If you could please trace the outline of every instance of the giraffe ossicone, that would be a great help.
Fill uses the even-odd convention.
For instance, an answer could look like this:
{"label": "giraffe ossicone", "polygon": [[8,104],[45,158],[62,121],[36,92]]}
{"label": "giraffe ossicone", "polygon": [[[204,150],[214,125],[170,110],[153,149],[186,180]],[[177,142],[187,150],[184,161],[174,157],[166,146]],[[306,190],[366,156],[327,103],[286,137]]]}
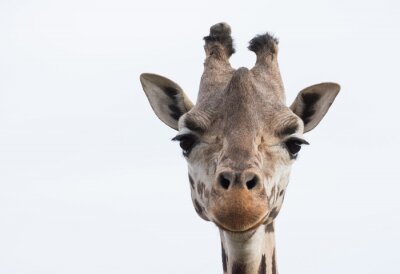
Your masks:
{"label": "giraffe ossicone", "polygon": [[231,274],[267,274],[277,273],[275,255],[274,219],[278,214],[282,205],[291,167],[303,145],[308,144],[302,135],[317,126],[328,110],[341,88],[338,84],[329,82],[317,84],[301,90],[292,105],[287,106],[277,59],[278,49],[278,40],[270,34],[258,35],[250,41],[249,49],[256,54],[257,59],[253,68],[232,68],[229,61],[230,56],[235,52],[230,26],[224,22],[211,27],[209,35],[204,38],[206,56],[197,101],[194,105],[178,84],[162,76],[146,73],[140,76],[141,83],[152,108],[159,119],[172,128],[178,131],[173,140],[178,141],[188,164],[188,168],[191,196],[195,210],[200,217],[217,225],[221,235],[223,272]]}

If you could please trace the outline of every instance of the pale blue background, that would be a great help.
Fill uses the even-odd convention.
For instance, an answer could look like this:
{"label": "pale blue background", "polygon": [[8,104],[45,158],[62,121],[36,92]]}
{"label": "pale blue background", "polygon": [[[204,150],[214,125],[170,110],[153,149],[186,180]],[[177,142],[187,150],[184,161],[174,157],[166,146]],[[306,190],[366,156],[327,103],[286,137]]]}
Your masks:
{"label": "pale blue background", "polygon": [[140,72],[155,72],[174,79],[195,99],[204,56],[202,37],[207,34],[210,25],[224,20],[231,24],[237,50],[231,61],[235,67],[253,65],[256,57],[246,49],[247,43],[254,35],[269,30],[280,38],[280,64],[289,104],[301,88],[323,81],[336,81],[342,85],[342,92],[321,124],[305,138],[313,145],[304,149],[294,167],[283,209],[277,221],[278,266],[281,274],[400,273],[400,221],[399,120],[400,6],[398,1],[223,1],[100,1],[90,0],[48,1],[0,0],[0,274],[37,274],[58,273],[73,274],[222,273],[219,238],[216,227],[197,217],[191,204],[185,163],[177,144],[169,141],[175,133],[158,120],[151,110],[139,82]]}

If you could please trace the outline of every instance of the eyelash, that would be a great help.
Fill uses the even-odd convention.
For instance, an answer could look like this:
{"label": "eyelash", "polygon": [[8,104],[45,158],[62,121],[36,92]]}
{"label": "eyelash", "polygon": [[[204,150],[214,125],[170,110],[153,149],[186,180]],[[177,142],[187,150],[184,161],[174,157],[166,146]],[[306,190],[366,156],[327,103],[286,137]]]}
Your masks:
{"label": "eyelash", "polygon": [[304,145],[309,145],[309,144],[306,140],[295,137],[292,137],[284,141],[284,145],[291,157],[291,159],[296,159],[299,151],[301,150],[301,145],[306,144]]}
{"label": "eyelash", "polygon": [[181,134],[183,135],[178,135],[171,140],[174,141],[179,141],[180,143],[180,147],[182,148],[183,154],[186,157],[188,157],[193,148],[198,142],[198,140],[196,136],[192,134]]}

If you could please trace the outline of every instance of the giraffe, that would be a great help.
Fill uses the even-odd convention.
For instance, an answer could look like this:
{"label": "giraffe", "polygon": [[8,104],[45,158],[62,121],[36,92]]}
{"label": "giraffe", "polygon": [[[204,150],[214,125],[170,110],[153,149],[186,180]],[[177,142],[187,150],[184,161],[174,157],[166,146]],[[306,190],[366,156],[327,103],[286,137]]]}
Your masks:
{"label": "giraffe", "polygon": [[230,56],[235,52],[230,26],[225,23],[219,23],[210,27],[210,33],[205,38],[205,54],[204,69],[201,79],[197,102],[193,104],[178,84],[162,76],[148,73],[141,74],[140,81],[152,108],[160,120],[178,132],[173,141],[178,141],[188,165],[188,177],[194,209],[202,219],[213,222],[219,229],[221,241],[223,272],[229,274],[277,274],[274,221],[280,210],[283,202],[291,168],[302,146],[310,144],[304,139],[303,134],[315,128],[329,109],[340,89],[338,84],[329,82],[317,84],[301,90],[292,104],[287,107],[283,85],[277,60],[278,48],[278,40],[268,33],[254,37],[250,42],[248,48],[256,54],[256,62],[253,68],[232,68],[229,62]]}

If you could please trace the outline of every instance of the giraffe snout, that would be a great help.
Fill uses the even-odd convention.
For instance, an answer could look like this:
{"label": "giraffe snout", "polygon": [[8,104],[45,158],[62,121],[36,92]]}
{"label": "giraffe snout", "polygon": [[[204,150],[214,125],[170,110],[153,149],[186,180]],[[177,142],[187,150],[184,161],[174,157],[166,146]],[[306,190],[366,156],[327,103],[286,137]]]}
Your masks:
{"label": "giraffe snout", "polygon": [[267,214],[268,210],[267,196],[262,181],[262,176],[255,170],[251,169],[240,172],[229,170],[225,170],[218,173],[214,182],[212,192],[212,198],[210,202],[210,212],[212,215],[212,220],[220,227],[226,230],[238,232],[245,231],[256,227],[261,224]]}

